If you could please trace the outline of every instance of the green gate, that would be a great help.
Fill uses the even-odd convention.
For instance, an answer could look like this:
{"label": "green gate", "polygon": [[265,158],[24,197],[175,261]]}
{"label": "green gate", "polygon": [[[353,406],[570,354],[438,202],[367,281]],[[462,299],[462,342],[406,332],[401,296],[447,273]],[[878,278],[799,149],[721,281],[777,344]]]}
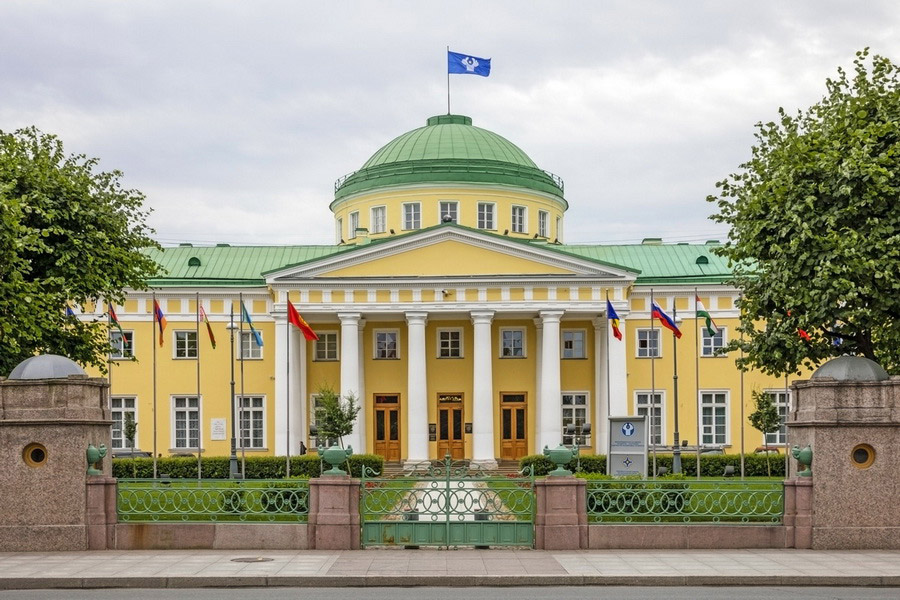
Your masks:
{"label": "green gate", "polygon": [[469,546],[483,547],[496,546],[518,546],[533,547],[535,501],[533,466],[526,471],[507,475],[487,472],[467,461],[453,461],[448,454],[443,461],[435,461],[426,467],[388,477],[380,476],[369,468],[364,468],[362,473],[360,506],[362,526],[362,546],[441,546],[446,547]]}

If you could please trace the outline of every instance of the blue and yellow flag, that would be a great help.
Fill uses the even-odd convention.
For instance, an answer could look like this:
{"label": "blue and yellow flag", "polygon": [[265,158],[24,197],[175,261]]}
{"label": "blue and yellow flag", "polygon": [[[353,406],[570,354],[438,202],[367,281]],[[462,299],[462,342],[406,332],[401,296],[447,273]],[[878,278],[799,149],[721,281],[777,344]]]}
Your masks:
{"label": "blue and yellow flag", "polygon": [[249,314],[243,302],[241,300],[241,307],[242,317],[243,321],[247,323],[256,342],[259,347],[263,347],[263,341],[261,336],[258,331],[254,328]]}

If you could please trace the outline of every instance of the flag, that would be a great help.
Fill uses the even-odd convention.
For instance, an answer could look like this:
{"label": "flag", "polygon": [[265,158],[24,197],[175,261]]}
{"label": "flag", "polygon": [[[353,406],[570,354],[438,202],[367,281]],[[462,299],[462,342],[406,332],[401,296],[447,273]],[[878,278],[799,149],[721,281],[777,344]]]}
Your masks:
{"label": "flag", "polygon": [[[807,331],[803,329],[798,327],[797,332],[801,339],[807,342],[811,342],[811,338]],[[787,311],[787,317],[791,317],[792,315],[790,310]]]}
{"label": "flag", "polygon": [[448,73],[453,74],[470,74],[479,75],[485,77],[489,76],[491,67],[491,59],[487,59],[448,51]]}
{"label": "flag", "polygon": [[167,324],[166,318],[157,300],[154,298],[154,319],[159,325],[159,344],[162,348],[164,341],[164,331]]}
{"label": "flag", "polygon": [[710,337],[717,335],[720,330],[703,304],[700,299],[699,296],[695,295],[696,307],[696,317],[705,319],[705,326]]}
{"label": "flag", "polygon": [[263,341],[261,336],[257,330],[254,327],[250,318],[250,316],[243,302],[241,300],[241,305],[242,317],[243,321],[247,323],[256,342],[259,347],[263,347]]}
{"label": "flag", "polygon": [[66,317],[74,317],[76,316],[74,312],[71,307],[72,306],[66,305],[66,309],[65,313]]}
{"label": "flag", "polygon": [[200,304],[199,309],[199,315],[202,320],[205,324],[207,329],[211,344],[212,348],[215,349],[216,347],[216,341],[210,323],[203,307]]}
{"label": "flag", "polygon": [[317,335],[303,318],[299,314],[291,302],[287,303],[288,322],[296,326],[303,334],[306,340],[310,341],[319,339]]}
{"label": "flag", "polygon": [[676,338],[680,338],[682,334],[672,318],[670,317],[660,308],[656,302],[652,302],[652,318],[655,318],[659,320],[662,326],[672,331]]}
{"label": "flag", "polygon": [[607,317],[609,321],[612,328],[613,334],[615,338],[621,341],[623,338],[622,334],[619,328],[619,318],[608,298],[607,297],[606,303],[606,307]]}
{"label": "flag", "polygon": [[109,322],[111,327],[113,326],[117,328],[121,336],[124,338],[124,332],[119,321],[112,305],[113,304],[108,304],[108,312]]}

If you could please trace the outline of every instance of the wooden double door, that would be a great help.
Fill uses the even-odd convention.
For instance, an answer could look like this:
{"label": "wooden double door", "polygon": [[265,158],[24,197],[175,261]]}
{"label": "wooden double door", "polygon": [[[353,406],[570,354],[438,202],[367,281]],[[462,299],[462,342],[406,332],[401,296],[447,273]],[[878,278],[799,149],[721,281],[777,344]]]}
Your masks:
{"label": "wooden double door", "polygon": [[527,426],[527,410],[526,395],[522,393],[501,393],[500,398],[501,460],[517,460],[527,454],[528,447]]}
{"label": "wooden double door", "polygon": [[385,461],[399,461],[401,457],[400,434],[400,403],[398,394],[380,394],[374,396],[374,452],[384,457]]}
{"label": "wooden double door", "polygon": [[449,454],[453,460],[465,458],[464,425],[464,411],[462,394],[439,394],[437,400],[437,458],[441,459]]}

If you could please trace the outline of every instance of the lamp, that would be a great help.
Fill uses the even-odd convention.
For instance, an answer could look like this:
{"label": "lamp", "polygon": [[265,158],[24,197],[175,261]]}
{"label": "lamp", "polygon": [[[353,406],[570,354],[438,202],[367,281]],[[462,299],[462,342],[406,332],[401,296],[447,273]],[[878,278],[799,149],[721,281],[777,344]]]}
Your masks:
{"label": "lamp", "polygon": [[234,324],[234,308],[232,301],[232,305],[229,324],[225,328],[229,330],[230,336],[230,385],[231,429],[229,471],[231,480],[239,478],[239,472],[236,451],[236,441],[235,388],[234,358],[235,354],[234,337],[234,331],[239,328]]}

